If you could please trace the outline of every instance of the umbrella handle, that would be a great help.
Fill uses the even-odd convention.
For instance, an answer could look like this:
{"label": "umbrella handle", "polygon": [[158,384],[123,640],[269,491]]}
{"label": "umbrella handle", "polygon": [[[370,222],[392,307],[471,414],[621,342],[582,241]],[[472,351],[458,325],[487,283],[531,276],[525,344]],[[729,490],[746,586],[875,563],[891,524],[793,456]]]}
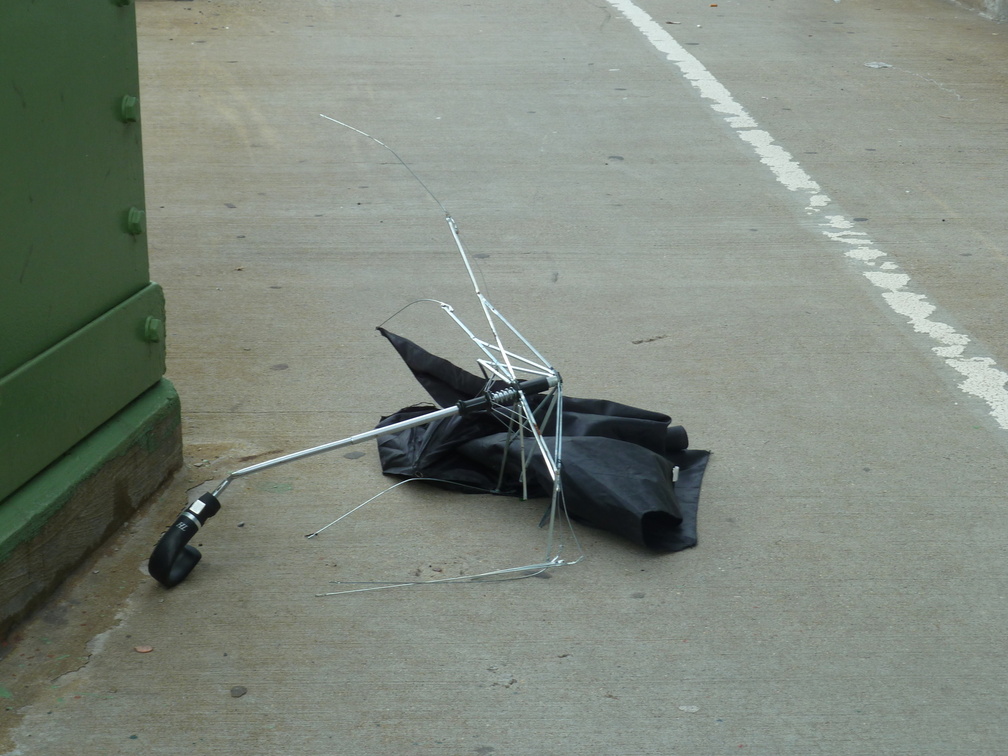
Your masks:
{"label": "umbrella handle", "polygon": [[173,587],[184,580],[200,560],[202,555],[194,546],[188,545],[190,539],[206,521],[220,510],[220,503],[212,493],[205,493],[182,512],[171,527],[164,533],[154,549],[149,559],[148,568],[150,575],[167,588]]}

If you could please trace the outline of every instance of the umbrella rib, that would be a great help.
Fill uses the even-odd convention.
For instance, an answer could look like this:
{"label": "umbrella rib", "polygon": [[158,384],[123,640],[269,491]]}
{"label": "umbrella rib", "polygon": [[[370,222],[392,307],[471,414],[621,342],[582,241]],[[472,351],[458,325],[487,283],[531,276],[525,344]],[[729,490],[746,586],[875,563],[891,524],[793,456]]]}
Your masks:
{"label": "umbrella rib", "polygon": [[[455,220],[441,202],[416,174],[391,147],[369,134],[341,121],[322,115],[328,120],[343,126],[375,142],[390,152],[409,172],[445,213],[445,219],[462,260],[492,337],[490,341],[478,337],[456,314],[450,305],[440,302],[442,308],[484,354],[486,359],[477,361],[485,373],[513,386],[517,386],[519,373],[526,375],[551,376],[557,379],[556,386],[548,394],[548,403],[540,420],[533,411],[527,397],[521,392],[509,406],[497,404],[490,410],[506,424],[508,431],[498,484],[501,489],[507,456],[513,434],[518,434],[523,498],[527,498],[528,456],[526,449],[526,436],[530,436],[552,482],[549,518],[549,538],[547,548],[547,562],[542,568],[566,563],[559,559],[559,552],[553,557],[555,529],[558,514],[562,514],[573,534],[573,528],[563,503],[561,468],[562,434],[562,393],[559,375],[549,362],[496,308],[482,292]],[[498,323],[519,340],[535,359],[520,355],[505,348]],[[555,439],[552,450],[542,436],[541,427],[550,421],[554,417]],[[571,565],[584,557],[578,542],[579,557]],[[508,571],[496,571],[487,575],[504,574]]]}
{"label": "umbrella rib", "polygon": [[[457,582],[469,582],[490,581],[495,578],[502,581],[523,579],[537,576],[554,567],[569,566],[577,562],[567,562],[557,559],[535,564],[494,570],[474,575],[467,575],[420,581],[397,582],[391,581],[359,581],[368,584],[369,587],[322,593],[316,594],[317,597],[324,597],[412,586],[442,584]],[[353,584],[358,581],[333,581],[337,584]]]}

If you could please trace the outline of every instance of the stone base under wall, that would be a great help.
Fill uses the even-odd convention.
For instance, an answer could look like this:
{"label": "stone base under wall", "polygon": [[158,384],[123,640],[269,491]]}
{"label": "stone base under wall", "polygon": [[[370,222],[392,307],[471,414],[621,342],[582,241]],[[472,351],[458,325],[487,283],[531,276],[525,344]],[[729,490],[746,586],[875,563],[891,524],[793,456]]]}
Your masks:
{"label": "stone base under wall", "polygon": [[182,464],[181,418],[179,397],[171,383],[163,379],[25,485],[0,502],[0,638],[7,634],[10,628],[51,595],[61,582],[137,511]]}

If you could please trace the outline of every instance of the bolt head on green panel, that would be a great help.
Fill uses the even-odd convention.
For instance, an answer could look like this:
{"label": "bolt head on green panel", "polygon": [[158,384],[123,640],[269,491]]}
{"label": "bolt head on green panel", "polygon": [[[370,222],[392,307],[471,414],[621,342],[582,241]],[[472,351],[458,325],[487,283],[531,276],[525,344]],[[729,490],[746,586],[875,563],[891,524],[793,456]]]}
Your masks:
{"label": "bolt head on green panel", "polygon": [[121,101],[120,110],[121,119],[127,123],[135,122],[139,120],[139,101],[137,97],[130,95],[124,95]]}
{"label": "bolt head on green panel", "polygon": [[158,318],[149,315],[146,319],[144,327],[144,340],[151,343],[161,342],[164,337],[164,321]]}
{"label": "bolt head on green panel", "polygon": [[131,207],[127,214],[127,230],[129,234],[136,236],[145,233],[146,224],[145,211],[136,207]]}

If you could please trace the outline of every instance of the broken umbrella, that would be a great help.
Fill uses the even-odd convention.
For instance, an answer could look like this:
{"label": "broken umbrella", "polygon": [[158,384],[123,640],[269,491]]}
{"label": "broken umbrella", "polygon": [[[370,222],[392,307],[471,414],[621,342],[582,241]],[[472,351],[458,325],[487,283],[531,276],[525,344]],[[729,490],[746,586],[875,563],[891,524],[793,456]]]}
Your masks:
{"label": "broken umbrella", "polygon": [[[564,397],[560,374],[485,297],[477,281],[454,219],[445,209],[445,218],[485,319],[482,337],[462,321],[450,305],[431,299],[465,334],[482,355],[477,361],[481,375],[469,373],[388,330],[379,328],[440,408],[411,406],[383,419],[376,429],[232,471],[218,486],[189,505],[162,536],[148,560],[150,575],[170,588],[185,580],[202,556],[188,541],[221,507],[219,497],[233,481],[267,469],[370,440],[377,440],[383,472],[410,480],[422,480],[453,489],[549,500],[541,524],[548,532],[546,555],[541,562],[455,578],[451,580],[533,575],[581,560],[580,545],[573,559],[565,558],[560,530],[570,529],[570,518],[609,531],[650,549],[669,552],[695,546],[698,496],[709,452],[688,449],[687,432],[665,415],[609,401]],[[444,210],[444,206],[390,147],[346,123],[322,116],[371,139],[391,152]]]}

